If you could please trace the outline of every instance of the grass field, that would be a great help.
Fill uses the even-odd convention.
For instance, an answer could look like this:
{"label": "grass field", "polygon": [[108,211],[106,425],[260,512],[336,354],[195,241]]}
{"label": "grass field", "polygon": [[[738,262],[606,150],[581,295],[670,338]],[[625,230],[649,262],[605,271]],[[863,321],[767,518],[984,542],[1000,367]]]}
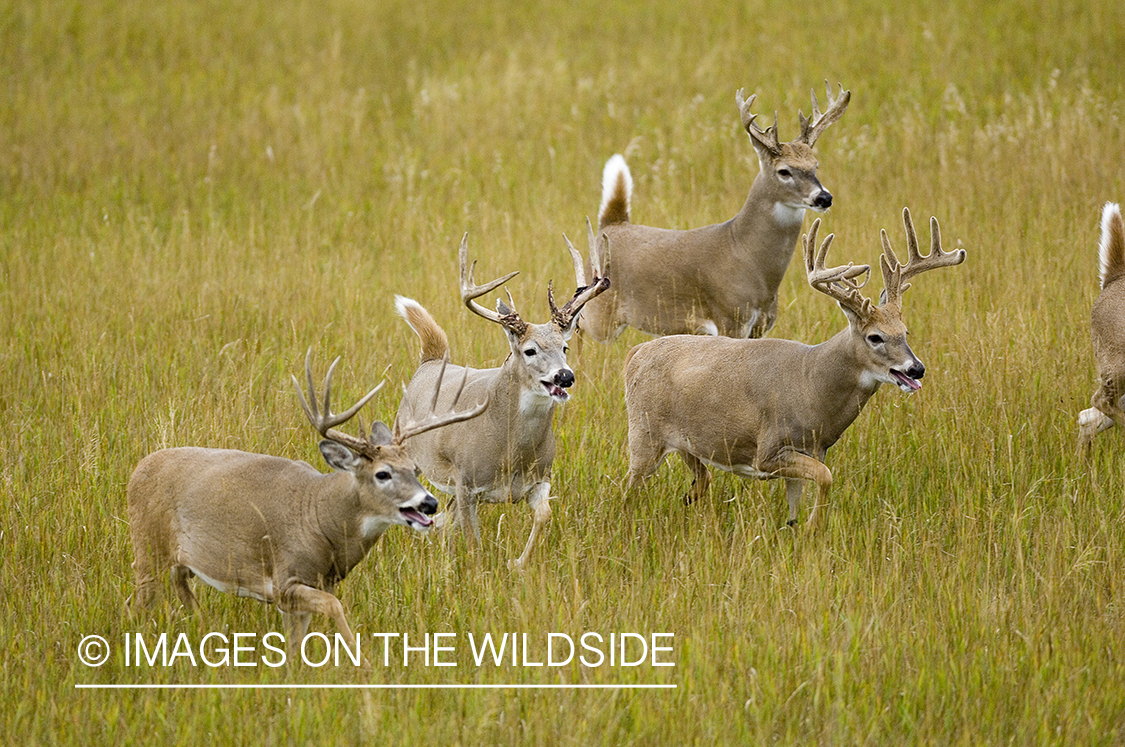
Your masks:
{"label": "grass field", "polygon": [[[1125,200],[1125,19],[1116,3],[836,1],[807,6],[648,2],[398,2],[256,3],[51,1],[0,6],[0,323],[0,423],[0,602],[6,695],[0,709],[2,739],[27,744],[999,744],[1122,744],[1125,731],[1125,435],[1111,431],[1096,440],[1089,468],[1075,460],[1076,418],[1094,389],[1088,318],[1097,287],[1097,224],[1103,202]],[[507,349],[500,331],[465,311],[457,298],[456,247],[465,230],[482,278],[520,269],[509,286],[524,317],[544,322],[548,279],[570,292],[572,277],[562,233],[584,245],[584,216],[596,212],[604,160],[625,151],[636,181],[632,214],[638,223],[685,228],[729,219],[741,205],[758,166],[733,104],[736,88],[758,93],[758,112],[778,111],[782,140],[797,135],[797,113],[827,78],[852,90],[850,110],[818,143],[821,179],[837,198],[821,229],[835,232],[834,260],[875,263],[881,227],[902,247],[901,210],[940,218],[945,246],[968,250],[964,266],[923,278],[904,300],[913,349],[928,366],[924,390],[908,398],[884,386],[827,458],[836,480],[822,532],[785,529],[784,486],[718,475],[709,500],[685,509],[686,469],[672,459],[630,506],[622,498],[627,449],[620,368],[635,332],[607,348],[587,341],[572,359],[579,382],[556,420],[555,513],[540,553],[522,576],[504,570],[532,525],[526,505],[484,507],[480,552],[391,530],[338,590],[354,629],[370,633],[454,634],[456,667],[392,666],[127,666],[125,638],[282,631],[277,610],[200,587],[203,615],[192,619],[170,601],[130,620],[123,603],[133,588],[124,487],[137,460],[165,445],[213,445],[323,462],[289,383],[310,345],[322,366],[339,353],[338,398],[357,398],[386,372],[389,384],[367,413],[390,421],[417,359],[416,338],[392,310],[395,292],[418,298],[449,331],[455,362],[498,365]],[[474,665],[466,635],[527,633],[535,661],[549,633],[673,633],[672,667]],[[775,336],[819,343],[846,324],[833,302],[808,288],[797,264],[786,274]],[[666,684],[674,689],[263,689],[257,685]],[[237,690],[88,690],[76,684],[251,685]],[[79,642],[100,634],[114,651],[98,669],[79,663]]]}

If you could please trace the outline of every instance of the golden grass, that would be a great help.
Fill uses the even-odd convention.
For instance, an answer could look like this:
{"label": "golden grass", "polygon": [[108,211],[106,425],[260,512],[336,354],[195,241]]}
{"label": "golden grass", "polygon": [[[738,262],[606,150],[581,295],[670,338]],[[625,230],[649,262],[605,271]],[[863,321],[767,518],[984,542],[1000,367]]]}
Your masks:
{"label": "golden grass", "polygon": [[[1123,458],[1120,432],[1100,436],[1089,473],[1075,461],[1076,422],[1095,380],[1086,323],[1096,288],[1096,228],[1101,203],[1125,199],[1120,64],[1125,28],[1115,4],[832,3],[809,9],[694,4],[404,3],[82,3],[57,1],[0,10],[0,62],[8,75],[0,109],[0,319],[4,322],[0,494],[6,697],[0,727],[33,743],[197,743],[704,744],[725,743],[1118,744],[1125,736]],[[945,244],[969,250],[964,266],[921,280],[905,299],[913,346],[930,371],[919,395],[880,391],[827,459],[837,481],[825,531],[815,536],[785,529],[782,487],[717,476],[710,500],[685,510],[686,471],[674,459],[629,506],[619,491],[626,458],[620,366],[635,333],[611,347],[583,344],[574,399],[557,419],[556,504],[544,551],[522,577],[503,570],[531,526],[524,505],[483,510],[485,542],[478,556],[392,530],[339,589],[354,627],[369,632],[675,632],[674,669],[478,669],[463,655],[456,669],[126,668],[119,654],[98,670],[81,666],[75,651],[84,637],[279,630],[277,611],[201,589],[202,620],[168,606],[130,621],[122,602],[133,591],[123,489],[135,462],[160,446],[201,444],[321,461],[288,383],[309,345],[321,362],[341,353],[340,400],[360,395],[389,367],[390,393],[413,371],[417,343],[391,306],[394,292],[417,297],[449,331],[456,361],[496,365],[506,351],[501,334],[459,307],[453,253],[465,230],[482,277],[521,269],[509,286],[526,317],[544,319],[546,281],[569,285],[563,232],[583,243],[583,216],[596,211],[602,163],[614,152],[627,152],[636,182],[632,212],[639,222],[681,228],[727,219],[739,208],[757,166],[733,107],[736,87],[758,92],[761,111],[779,110],[782,138],[796,134],[796,111],[826,76],[852,90],[851,108],[820,142],[821,177],[837,201],[826,221],[836,259],[873,262],[881,227],[901,246],[900,209],[940,218]],[[675,691],[86,691],[75,683],[558,683],[676,683]],[[841,314],[790,270],[774,335],[817,343],[845,324]],[[388,420],[398,404],[389,393],[368,408]]]}

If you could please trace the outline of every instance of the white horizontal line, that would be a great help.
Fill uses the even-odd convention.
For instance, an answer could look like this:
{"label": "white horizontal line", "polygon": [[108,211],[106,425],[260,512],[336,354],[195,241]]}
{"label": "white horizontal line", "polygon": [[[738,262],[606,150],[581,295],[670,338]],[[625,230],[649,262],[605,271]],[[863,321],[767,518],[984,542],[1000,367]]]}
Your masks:
{"label": "white horizontal line", "polygon": [[579,690],[584,689],[675,689],[679,686],[675,684],[519,684],[515,683],[503,684],[302,684],[296,683],[238,684],[101,684],[75,683],[75,689],[131,689],[135,690],[216,689],[374,689],[396,690],[417,689],[565,689]]}

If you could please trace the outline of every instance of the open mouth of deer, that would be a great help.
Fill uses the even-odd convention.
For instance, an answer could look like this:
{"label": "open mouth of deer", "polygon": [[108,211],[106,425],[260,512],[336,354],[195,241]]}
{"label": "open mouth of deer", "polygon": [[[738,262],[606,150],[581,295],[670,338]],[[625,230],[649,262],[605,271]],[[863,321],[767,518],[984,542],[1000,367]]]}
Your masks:
{"label": "open mouth of deer", "polygon": [[560,403],[565,402],[569,399],[569,395],[564,388],[550,381],[541,381],[549,397]]}
{"label": "open mouth of deer", "polygon": [[905,373],[894,369],[890,369],[890,374],[892,378],[902,391],[909,393],[922,389],[922,384],[920,380],[912,377]]}
{"label": "open mouth of deer", "polygon": [[415,508],[400,508],[400,513],[407,522],[409,526],[417,530],[421,530],[427,528],[433,524],[433,520],[429,517],[419,511]]}

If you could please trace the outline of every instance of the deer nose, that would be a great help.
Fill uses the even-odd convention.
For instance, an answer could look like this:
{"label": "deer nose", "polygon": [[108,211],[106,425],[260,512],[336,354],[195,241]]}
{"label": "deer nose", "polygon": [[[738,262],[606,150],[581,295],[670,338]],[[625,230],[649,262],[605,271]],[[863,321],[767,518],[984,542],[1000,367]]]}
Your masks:
{"label": "deer nose", "polygon": [[558,386],[564,388],[570,388],[575,382],[575,378],[573,372],[568,369],[563,369],[555,375],[553,383]]}
{"label": "deer nose", "polygon": [[907,375],[916,380],[919,380],[923,378],[925,374],[925,366],[921,361],[915,360],[915,362],[911,365],[907,371]]}
{"label": "deer nose", "polygon": [[831,193],[822,189],[813,200],[812,204],[814,208],[825,209],[831,207],[833,199]]}
{"label": "deer nose", "polygon": [[419,507],[419,509],[423,514],[432,515],[436,513],[438,506],[436,498],[432,495],[427,495]]}

